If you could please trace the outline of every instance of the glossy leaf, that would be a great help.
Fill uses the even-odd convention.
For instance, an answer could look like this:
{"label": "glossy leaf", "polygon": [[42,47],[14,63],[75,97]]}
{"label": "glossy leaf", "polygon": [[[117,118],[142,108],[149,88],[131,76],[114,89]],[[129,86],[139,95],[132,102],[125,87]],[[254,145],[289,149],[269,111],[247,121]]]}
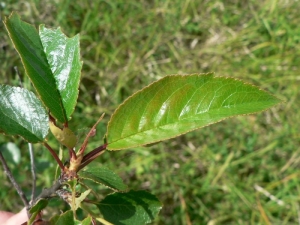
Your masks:
{"label": "glossy leaf", "polygon": [[15,164],[19,164],[21,160],[21,155],[20,150],[17,145],[11,142],[9,142],[0,145],[0,150],[2,153],[7,162],[13,162]]}
{"label": "glossy leaf", "polygon": [[127,193],[116,193],[109,195],[97,205],[104,217],[104,219],[116,225],[140,225],[150,223],[154,220],[160,210],[162,206],[158,199],[153,195],[145,191],[131,191]]}
{"label": "glossy leaf", "polygon": [[5,85],[0,85],[0,131],[8,135],[18,135],[24,138],[26,141],[34,143],[43,141],[47,134],[49,129],[48,124],[48,115],[43,107],[41,103],[33,93],[25,89],[17,87],[13,87]]}
{"label": "glossy leaf", "polygon": [[79,172],[79,174],[80,178],[85,179],[91,180],[95,182],[106,186],[114,190],[125,191],[127,188],[128,187],[124,184],[122,179],[116,174],[112,171],[105,167],[101,166],[102,167],[90,167],[83,170]]}
{"label": "glossy leaf", "polygon": [[56,225],[75,225],[75,223],[73,215],[73,211],[71,210],[70,210],[66,212],[60,215],[60,216],[57,220],[55,224]]}
{"label": "glossy leaf", "polygon": [[156,142],[174,137],[188,132],[220,121],[233,116],[253,113],[262,111],[277,104],[280,100],[264,91],[254,86],[232,78],[220,77],[214,77],[213,74],[194,74],[192,75],[179,75],[167,76],[129,97],[124,103],[119,106],[112,116],[109,122],[107,132],[108,150],[116,150],[129,148]]}
{"label": "glossy leaf", "polygon": [[39,29],[39,33],[44,50],[49,64],[57,85],[57,89],[59,90],[62,101],[68,121],[75,108],[78,96],[78,90],[80,78],[82,63],[80,60],[79,45],[79,35],[77,35],[72,38],[67,38],[62,32],[60,28],[54,29],[48,29],[43,26],[45,25],[40,25]]}
{"label": "glossy leaf", "polygon": [[20,56],[26,72],[37,91],[42,101],[50,110],[52,115],[61,122],[66,122],[67,118],[60,94],[57,88],[56,82],[53,75],[47,60],[47,58],[43,48],[43,46],[38,33],[35,27],[27,23],[22,21],[16,13],[12,13],[10,17],[5,20],[5,25],[11,39],[14,45]]}

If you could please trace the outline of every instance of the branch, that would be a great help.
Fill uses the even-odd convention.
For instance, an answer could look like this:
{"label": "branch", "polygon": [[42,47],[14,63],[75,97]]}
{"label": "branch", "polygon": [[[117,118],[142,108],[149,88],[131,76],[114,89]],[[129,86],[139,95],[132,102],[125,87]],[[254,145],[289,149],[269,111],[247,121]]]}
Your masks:
{"label": "branch", "polygon": [[54,184],[49,188],[47,188],[43,189],[43,190],[40,195],[35,198],[34,202],[32,202],[32,207],[36,201],[37,202],[40,199],[47,199],[53,197],[53,196],[57,190],[61,188],[62,185],[59,178],[58,180],[56,180]]}
{"label": "branch", "polygon": [[30,156],[31,167],[32,179],[32,187],[31,202],[35,199],[34,198],[36,190],[36,181],[35,164],[34,159],[33,148],[32,143],[28,143],[29,152]]}
{"label": "branch", "polygon": [[62,170],[64,170],[64,166],[62,162],[59,158],[58,156],[50,146],[45,142],[43,143],[45,147],[49,150],[52,155],[57,162],[59,166],[61,169]]}
{"label": "branch", "polygon": [[29,203],[24,193],[20,187],[17,183],[12,174],[6,162],[6,161],[3,156],[1,150],[0,153],[0,160],[3,166],[4,170],[4,171],[10,180],[14,187],[17,191],[27,210],[27,213],[29,208]]}

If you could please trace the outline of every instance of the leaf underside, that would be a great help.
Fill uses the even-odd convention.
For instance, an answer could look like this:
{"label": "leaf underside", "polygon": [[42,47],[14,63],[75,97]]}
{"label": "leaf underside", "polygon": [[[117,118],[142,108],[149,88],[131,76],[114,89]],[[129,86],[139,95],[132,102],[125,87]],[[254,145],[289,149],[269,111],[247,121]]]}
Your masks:
{"label": "leaf underside", "polygon": [[279,103],[281,101],[265,91],[261,90],[257,87],[232,78],[222,77],[215,77],[210,73],[208,74],[174,75],[165,77],[155,82],[138,92],[134,94],[126,100],[116,110],[108,123],[107,134],[108,150],[115,150],[125,149],[156,142],[174,137],[188,132],[220,121],[229,117],[259,112],[267,109]]}
{"label": "leaf underside", "polygon": [[42,142],[48,133],[49,128],[48,125],[48,116],[46,112],[41,103],[33,93],[25,89],[17,87],[13,87],[5,85],[0,85],[0,131],[8,135],[18,135],[22,137],[27,141],[33,143]]}

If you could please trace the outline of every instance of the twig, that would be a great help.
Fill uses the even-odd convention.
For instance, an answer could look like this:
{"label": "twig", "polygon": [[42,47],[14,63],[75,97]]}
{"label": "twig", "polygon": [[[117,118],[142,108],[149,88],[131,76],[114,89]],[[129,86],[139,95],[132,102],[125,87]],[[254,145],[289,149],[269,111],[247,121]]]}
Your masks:
{"label": "twig", "polygon": [[6,161],[3,156],[1,150],[0,153],[0,160],[3,166],[4,170],[4,171],[10,180],[14,187],[17,191],[27,210],[27,213],[29,208],[29,203],[24,193],[20,187],[17,183],[12,174],[6,162]]}
{"label": "twig", "polygon": [[43,190],[39,196],[37,196],[32,204],[32,205],[40,199],[47,199],[53,196],[57,190],[61,188],[62,184],[61,185],[60,179],[56,180],[55,182],[50,188],[44,189]]}
{"label": "twig", "polygon": [[35,164],[34,159],[33,148],[32,143],[28,143],[28,147],[30,156],[31,167],[32,179],[32,187],[31,202],[35,199],[34,198],[36,190],[36,181]]}
{"label": "twig", "polygon": [[57,162],[59,166],[61,169],[62,171],[64,168],[64,166],[62,162],[59,158],[58,156],[50,146],[45,142],[43,143],[45,147],[49,150],[52,155]]}
{"label": "twig", "polygon": [[78,168],[78,171],[77,172],[83,168],[104,152],[106,150],[107,144],[105,144],[97,148],[86,154],[83,158],[81,162],[81,164]]}
{"label": "twig", "polygon": [[79,148],[78,154],[79,154],[83,155],[85,150],[88,143],[89,138],[92,136],[94,136],[96,127],[98,124],[103,118],[105,114],[103,113],[98,120],[93,126],[90,130],[85,139],[80,149]]}

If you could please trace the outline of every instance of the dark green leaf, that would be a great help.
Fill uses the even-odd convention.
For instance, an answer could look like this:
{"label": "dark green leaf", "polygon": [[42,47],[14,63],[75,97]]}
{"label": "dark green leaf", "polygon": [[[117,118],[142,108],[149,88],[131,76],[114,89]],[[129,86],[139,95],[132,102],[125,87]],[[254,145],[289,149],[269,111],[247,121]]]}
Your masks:
{"label": "dark green leaf", "polygon": [[71,210],[68,211],[60,215],[59,219],[56,221],[55,225],[75,225],[73,214],[73,211]]}
{"label": "dark green leaf", "polygon": [[6,160],[6,161],[16,163],[14,164],[19,164],[21,159],[21,155],[20,150],[17,145],[11,142],[7,142],[9,143],[1,144],[0,147],[0,151],[1,151],[3,155]]}
{"label": "dark green leaf", "polygon": [[145,191],[131,191],[127,193],[116,193],[109,195],[97,205],[104,217],[104,219],[116,225],[140,225],[150,223],[154,220],[160,210],[162,206],[158,199],[153,195]]}
{"label": "dark green leaf", "polygon": [[98,183],[106,186],[115,190],[125,191],[127,188],[128,187],[124,184],[122,179],[116,174],[112,171],[105,167],[101,166],[102,167],[90,167],[83,170],[79,172],[79,174],[80,178],[84,179],[88,179]]}
{"label": "dark green leaf", "polygon": [[107,132],[108,150],[116,150],[134,147],[156,142],[174,137],[199,128],[205,126],[212,124],[233,116],[253,113],[262,111],[279,103],[280,100],[266,92],[254,86],[232,78],[220,77],[214,77],[213,74],[195,74],[191,75],[179,75],[167,76],[129,97],[124,103],[119,106],[110,119]]}
{"label": "dark green leaf", "polygon": [[34,206],[32,206],[30,210],[29,209],[29,213],[31,214],[30,220],[29,218],[28,224],[32,224],[35,220],[35,219],[39,212],[45,208],[48,204],[48,200],[44,199],[41,199],[37,202],[36,202]]}
{"label": "dark green leaf", "polygon": [[48,122],[48,116],[46,112],[41,103],[33,93],[25,89],[17,87],[13,87],[5,85],[0,85],[0,132],[3,132],[8,135],[18,135],[22,137],[29,142],[35,143],[43,141],[47,134],[49,129]]}
{"label": "dark green leaf", "polygon": [[48,204],[48,200],[44,199],[41,199],[37,202],[36,202],[34,206],[33,205],[29,211],[31,214],[37,212],[39,212],[45,208]]}
{"label": "dark green leaf", "polygon": [[77,35],[72,38],[68,38],[61,32],[60,28],[55,29],[48,29],[41,25],[39,29],[40,38],[49,64],[53,74],[56,81],[57,87],[59,91],[68,120],[73,112],[77,101],[81,67],[82,63],[80,62],[79,45],[79,35]]}
{"label": "dark green leaf", "polygon": [[67,118],[66,113],[63,106],[61,97],[59,92],[57,89],[57,85],[49,65],[38,33],[34,26],[20,20],[20,17],[14,12],[10,17],[5,20],[5,25],[11,39],[22,60],[26,73],[30,77],[31,81],[36,89],[43,103],[48,107],[51,112],[51,114],[61,122],[66,122]]}

